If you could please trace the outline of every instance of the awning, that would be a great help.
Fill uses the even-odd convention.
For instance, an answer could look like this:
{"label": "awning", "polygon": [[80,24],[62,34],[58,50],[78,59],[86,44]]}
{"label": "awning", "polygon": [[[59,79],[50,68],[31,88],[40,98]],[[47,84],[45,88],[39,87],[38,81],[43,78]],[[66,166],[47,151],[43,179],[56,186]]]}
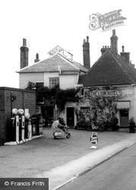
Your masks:
{"label": "awning", "polygon": [[128,101],[126,102],[117,102],[117,109],[129,109],[130,107],[130,102]]}

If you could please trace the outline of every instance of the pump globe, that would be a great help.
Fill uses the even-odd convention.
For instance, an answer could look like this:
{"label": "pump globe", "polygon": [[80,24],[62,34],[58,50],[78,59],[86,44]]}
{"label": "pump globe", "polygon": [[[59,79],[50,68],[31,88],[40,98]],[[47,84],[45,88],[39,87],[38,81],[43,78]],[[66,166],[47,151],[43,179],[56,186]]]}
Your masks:
{"label": "pump globe", "polygon": [[18,112],[18,114],[23,115],[24,114],[24,110],[23,109],[19,109]]}
{"label": "pump globe", "polygon": [[18,111],[16,108],[13,108],[12,110],[12,114],[17,115]]}

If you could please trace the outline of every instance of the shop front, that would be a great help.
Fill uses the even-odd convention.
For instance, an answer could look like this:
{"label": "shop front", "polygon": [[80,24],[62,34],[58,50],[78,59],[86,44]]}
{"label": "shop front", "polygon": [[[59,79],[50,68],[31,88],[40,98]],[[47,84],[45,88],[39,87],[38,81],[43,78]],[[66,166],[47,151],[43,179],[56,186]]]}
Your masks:
{"label": "shop front", "polygon": [[129,120],[133,118],[136,123],[136,117],[135,113],[136,109],[136,100],[135,96],[136,92],[136,87],[135,85],[131,85],[121,86],[115,86],[110,89],[106,89],[105,87],[96,87],[95,90],[91,88],[83,88],[79,91],[78,95],[79,97],[79,101],[75,103],[69,102],[66,104],[64,113],[64,117],[66,122],[68,126],[73,127],[77,126],[78,123],[81,122],[86,126],[89,124],[89,126],[96,125],[98,125],[102,127],[103,124],[107,123],[109,128],[111,128],[111,123],[116,117],[117,124],[119,128],[128,128],[129,124]]}
{"label": "shop front", "polygon": [[131,108],[130,107],[130,103],[132,102],[128,101],[124,101],[124,103],[122,100],[121,102],[117,102],[118,117],[119,119],[119,126],[123,128],[126,127],[128,127],[129,123],[129,111]]}

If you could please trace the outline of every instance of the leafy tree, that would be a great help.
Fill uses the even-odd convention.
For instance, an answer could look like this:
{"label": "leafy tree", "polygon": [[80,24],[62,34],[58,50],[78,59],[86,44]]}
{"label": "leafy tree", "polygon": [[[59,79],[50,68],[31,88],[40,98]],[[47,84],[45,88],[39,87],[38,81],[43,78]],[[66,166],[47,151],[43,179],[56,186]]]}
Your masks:
{"label": "leafy tree", "polygon": [[47,87],[41,87],[37,89],[36,94],[37,98],[37,102],[44,101],[44,104],[47,105],[51,105],[55,106],[55,103],[61,112],[65,107],[66,103],[71,101],[74,102],[78,101],[79,98],[76,96],[78,89],[68,89],[64,90],[57,88],[59,87],[51,88],[51,89]]}
{"label": "leafy tree", "polygon": [[31,90],[36,89],[36,84],[30,81],[29,81],[26,88],[27,90]]}

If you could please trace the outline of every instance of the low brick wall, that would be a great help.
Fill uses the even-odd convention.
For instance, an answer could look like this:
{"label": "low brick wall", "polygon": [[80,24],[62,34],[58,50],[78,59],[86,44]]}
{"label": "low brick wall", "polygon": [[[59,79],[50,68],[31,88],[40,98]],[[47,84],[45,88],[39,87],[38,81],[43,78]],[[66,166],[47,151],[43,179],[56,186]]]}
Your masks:
{"label": "low brick wall", "polygon": [[30,115],[31,115],[35,114],[36,110],[36,96],[35,91],[30,91],[22,89],[12,88],[4,87],[0,87],[0,145],[1,145],[5,142],[9,141],[10,139],[10,135],[8,132],[9,127],[10,127],[11,123],[10,121],[12,108],[23,109],[29,109]]}

